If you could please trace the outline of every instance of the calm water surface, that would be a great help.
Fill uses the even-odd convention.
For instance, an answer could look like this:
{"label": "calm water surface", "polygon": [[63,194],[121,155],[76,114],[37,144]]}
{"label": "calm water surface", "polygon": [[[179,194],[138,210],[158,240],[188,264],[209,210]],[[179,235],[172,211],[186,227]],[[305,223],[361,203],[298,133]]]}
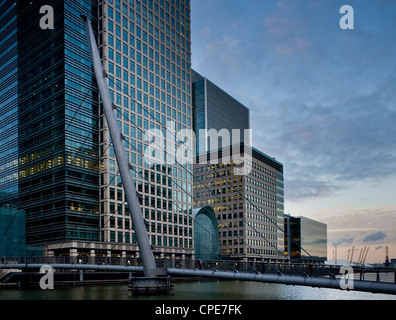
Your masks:
{"label": "calm water surface", "polygon": [[344,291],[333,289],[314,288],[299,286],[290,286],[278,284],[271,284],[241,281],[219,281],[212,280],[208,281],[199,281],[173,282],[174,288],[171,295],[166,296],[144,297],[132,297],[128,291],[127,284],[86,285],[82,286],[55,286],[54,290],[42,290],[38,288],[8,289],[4,289],[0,288],[0,300],[142,300],[146,300],[150,299],[157,300],[396,300],[396,295],[373,294],[369,293],[348,291]]}

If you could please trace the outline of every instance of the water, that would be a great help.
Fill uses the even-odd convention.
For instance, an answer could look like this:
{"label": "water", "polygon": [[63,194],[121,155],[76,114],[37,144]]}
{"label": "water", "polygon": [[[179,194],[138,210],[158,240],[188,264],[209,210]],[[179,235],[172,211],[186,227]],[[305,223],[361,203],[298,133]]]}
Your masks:
{"label": "water", "polygon": [[335,289],[315,288],[300,286],[291,286],[279,284],[271,284],[255,282],[239,281],[235,281],[231,280],[227,281],[206,280],[204,281],[179,281],[173,282],[174,288],[171,295],[167,295],[147,297],[139,297],[131,296],[128,290],[127,284],[108,284],[76,286],[65,286],[55,285],[54,290],[42,290],[39,288],[8,289],[0,288],[0,300],[35,300],[125,300],[136,301],[145,300],[396,300],[396,295],[375,294],[362,292],[350,291],[343,291]]}

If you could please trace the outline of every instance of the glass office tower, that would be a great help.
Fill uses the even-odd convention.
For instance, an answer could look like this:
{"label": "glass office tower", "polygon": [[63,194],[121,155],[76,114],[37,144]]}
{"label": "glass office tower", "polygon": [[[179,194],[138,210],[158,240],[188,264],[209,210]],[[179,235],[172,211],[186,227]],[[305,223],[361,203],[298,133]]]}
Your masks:
{"label": "glass office tower", "polygon": [[[245,139],[244,130],[250,129],[250,111],[246,107],[205,77],[193,70],[192,78],[193,88],[193,127],[196,137],[196,154],[208,152],[212,152],[223,147],[228,147],[231,145],[237,145],[241,143],[251,144],[251,141]],[[230,140],[228,144],[221,139],[213,141],[208,135],[208,130],[214,129],[221,136],[221,130],[226,129],[229,134]],[[232,135],[233,128],[239,130],[239,139],[237,142]]]}
{"label": "glass office tower", "polygon": [[[11,222],[7,230],[20,230],[16,246],[7,250],[13,252],[25,244],[30,245],[40,245],[52,243],[60,243],[71,239],[78,240],[99,240],[99,232],[98,115],[98,96],[96,90],[84,32],[84,26],[79,15],[83,13],[89,17],[97,24],[95,1],[76,2],[78,1],[34,1],[30,2],[0,1],[0,36],[1,54],[0,63],[1,91],[0,99],[1,135],[0,178],[1,192],[0,205],[3,209],[0,214],[6,214],[5,207],[13,215],[11,219],[3,219]],[[39,12],[43,4],[53,7],[54,28],[41,28],[40,19],[45,15]],[[1,239],[6,239],[7,233],[0,235]],[[27,254],[37,255],[36,251]],[[20,251],[19,256],[26,255]]]}
{"label": "glass office tower", "polygon": [[[26,214],[26,240],[28,244],[39,244],[71,240],[97,240],[99,231],[98,184],[98,102],[84,32],[84,26],[78,14],[84,13],[96,22],[96,9],[95,2],[55,1],[35,1],[30,3],[18,2],[17,6],[18,34],[18,127],[19,204]],[[54,29],[42,29],[39,24],[41,16],[40,9],[42,5],[51,5],[54,11]]]}
{"label": "glass office tower", "polygon": [[[182,143],[177,139],[170,139],[164,148],[158,148],[164,161],[152,164],[144,160],[149,143],[145,137],[147,130],[157,129],[169,137],[179,131],[192,128],[191,91],[190,0],[127,0],[92,1],[88,0],[42,1],[27,2],[0,1],[1,15],[0,45],[5,49],[0,52],[1,100],[0,158],[3,207],[15,204],[26,216],[26,239],[28,244],[45,245],[47,254],[51,255],[136,257],[138,249],[116,162],[93,73],[83,21],[79,15],[85,15],[91,20],[106,73],[131,166],[131,173],[136,182],[150,239],[157,256],[184,257],[193,254],[192,215],[191,199],[185,194],[192,191],[192,158],[181,166],[170,151],[176,149]],[[39,22],[43,16],[39,9],[44,5],[52,6],[54,13],[54,28],[42,28]]]}
{"label": "glass office tower", "polygon": [[17,9],[13,1],[1,1],[0,20],[0,257],[8,257],[15,253],[19,253],[24,255],[25,242],[24,235],[24,225],[22,230],[20,225],[12,223],[14,220],[24,224],[24,212],[17,209],[19,185],[18,187],[18,132],[17,128],[18,118],[18,83],[17,20]]}
{"label": "glass office tower", "polygon": [[[137,0],[123,1],[115,0],[103,2],[99,5],[99,48],[108,77],[108,85],[113,98],[120,130],[125,139],[124,145],[130,158],[131,172],[136,184],[150,240],[156,257],[186,256],[193,254],[192,202],[184,191],[192,192],[192,159],[182,168],[171,152],[177,145],[178,141],[173,142],[171,136],[184,129],[192,129],[191,96],[190,6],[189,0],[173,0],[169,1]],[[105,119],[101,116],[100,147],[103,152],[101,159],[101,178],[100,182],[101,194],[101,240],[126,244],[136,244],[135,234],[131,229],[131,223],[120,178]],[[169,140],[165,146],[158,145],[156,149],[161,155],[162,162],[148,162],[145,156],[150,144],[144,135],[150,130],[159,130]]]}

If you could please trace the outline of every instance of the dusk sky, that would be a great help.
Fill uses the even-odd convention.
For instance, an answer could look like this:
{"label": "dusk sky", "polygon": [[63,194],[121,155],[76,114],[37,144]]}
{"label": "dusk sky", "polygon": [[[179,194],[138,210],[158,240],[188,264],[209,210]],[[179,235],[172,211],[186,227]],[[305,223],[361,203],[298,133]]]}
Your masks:
{"label": "dusk sky", "polygon": [[[385,262],[385,246],[389,247],[389,258],[396,258],[396,12],[396,0],[243,0],[192,0],[192,67],[249,108],[254,147],[283,163],[285,174],[285,212],[295,216],[304,216],[326,223],[328,227],[328,259],[333,260],[333,247],[338,246],[338,261],[346,259],[348,250],[355,246],[354,261],[358,259],[360,251],[365,245],[370,247],[366,262]],[[342,5],[350,5],[354,10],[354,30],[342,30],[339,23],[344,14],[339,14]]]}

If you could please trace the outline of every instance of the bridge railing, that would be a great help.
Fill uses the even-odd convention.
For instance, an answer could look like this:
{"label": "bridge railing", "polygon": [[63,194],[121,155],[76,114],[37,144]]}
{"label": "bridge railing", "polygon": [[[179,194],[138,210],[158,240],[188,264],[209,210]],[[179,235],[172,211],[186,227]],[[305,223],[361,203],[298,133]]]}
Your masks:
{"label": "bridge railing", "polygon": [[[156,265],[161,268],[200,269],[236,272],[242,272],[262,274],[276,274],[286,276],[323,277],[332,277],[341,278],[340,270],[342,266],[336,265],[301,263],[275,262],[252,262],[228,260],[205,260],[201,265],[197,259],[185,258],[186,259],[177,258],[175,259],[167,258],[156,259]],[[27,264],[83,264],[106,265],[114,265],[143,266],[141,259],[116,256],[76,256],[78,257],[62,256],[43,257],[0,258],[0,264],[10,263]],[[345,266],[350,268],[349,275],[355,280],[392,283],[396,283],[396,268],[356,266]]]}

